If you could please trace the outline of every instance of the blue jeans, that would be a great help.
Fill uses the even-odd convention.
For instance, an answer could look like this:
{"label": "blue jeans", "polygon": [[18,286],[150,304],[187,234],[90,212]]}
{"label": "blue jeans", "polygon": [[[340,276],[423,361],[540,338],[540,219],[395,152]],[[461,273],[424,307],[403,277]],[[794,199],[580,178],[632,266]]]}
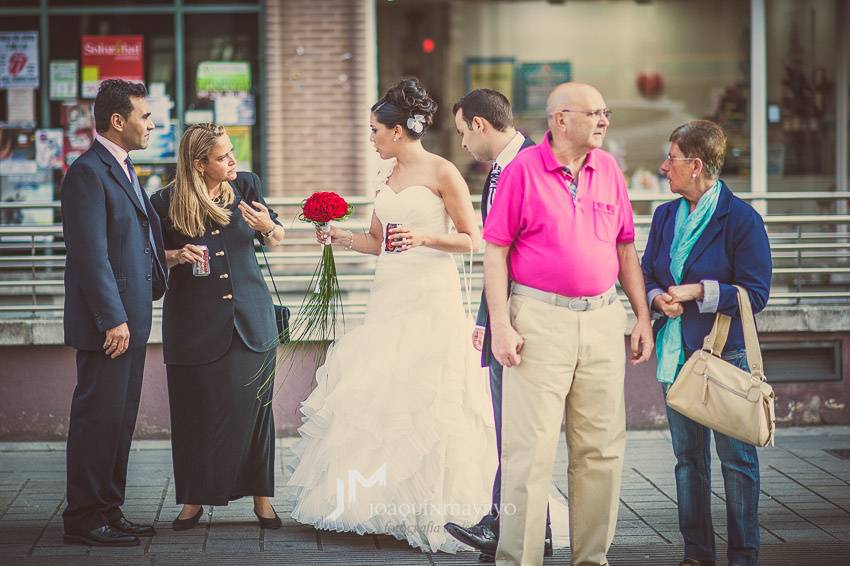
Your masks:
{"label": "blue jeans", "polygon": [[[758,507],[760,486],[759,463],[755,446],[731,438],[697,423],[666,406],[666,411],[676,461],[675,471],[678,505],[678,520],[685,547],[684,557],[707,561],[716,560],[716,552],[711,514],[711,473],[710,436],[713,431],[724,482],[726,504],[729,563],[744,566],[755,566],[758,561],[760,538],[758,519]],[[745,370],[749,369],[744,349],[723,353],[723,359]],[[665,384],[663,388],[665,395],[669,386]],[[686,360],[692,353],[686,352]]]}
{"label": "blue jeans", "polygon": [[[491,397],[493,406],[497,451],[499,459],[499,466],[497,467],[492,490],[492,503],[491,516],[497,519],[501,502],[501,472],[502,406],[502,383],[503,367],[494,359],[489,367]],[[546,538],[551,539],[551,530],[549,513],[547,508],[546,533]]]}

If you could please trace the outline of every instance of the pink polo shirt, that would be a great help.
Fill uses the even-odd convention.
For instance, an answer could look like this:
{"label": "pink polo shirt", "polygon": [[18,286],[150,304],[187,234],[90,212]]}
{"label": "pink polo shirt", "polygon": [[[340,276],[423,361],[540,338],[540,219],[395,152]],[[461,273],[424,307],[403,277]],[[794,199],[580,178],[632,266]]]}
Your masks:
{"label": "pink polo shirt", "polygon": [[488,243],[511,247],[508,258],[510,277],[515,282],[541,290],[573,297],[599,295],[608,290],[618,279],[619,265],[616,245],[634,241],[634,220],[624,177],[612,155],[596,148],[589,153],[578,176],[577,196],[574,200],[569,190],[568,175],[552,153],[550,137],[548,131],[541,144],[524,150],[505,168],[500,177],[495,199],[486,221],[483,236]]}

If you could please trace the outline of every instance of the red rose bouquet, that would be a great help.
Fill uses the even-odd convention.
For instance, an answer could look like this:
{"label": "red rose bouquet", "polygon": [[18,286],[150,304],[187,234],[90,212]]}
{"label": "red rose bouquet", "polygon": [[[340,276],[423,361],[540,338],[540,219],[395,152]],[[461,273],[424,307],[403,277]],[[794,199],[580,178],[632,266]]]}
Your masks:
{"label": "red rose bouquet", "polygon": [[[342,315],[342,303],[334,257],[331,244],[327,239],[323,247],[322,256],[310,282],[310,289],[302,302],[293,340],[322,339],[334,339],[337,311]],[[313,223],[318,230],[329,233],[331,221],[342,221],[352,213],[352,207],[341,196],[333,192],[316,192],[304,201],[298,220]]]}
{"label": "red rose bouquet", "polygon": [[[311,340],[334,340],[336,336],[336,327],[337,313],[345,322],[345,315],[342,308],[342,294],[339,289],[333,250],[329,236],[322,247],[322,256],[311,278],[307,293],[301,301],[301,305],[296,316],[289,326],[289,340],[285,342],[282,353],[278,359],[278,365],[293,357],[298,345]],[[350,216],[353,208],[346,200],[334,192],[320,192],[311,194],[301,206],[301,212],[298,216],[299,221],[312,223],[316,229],[329,234],[331,220],[344,220]],[[269,377],[262,380],[256,397],[261,398],[271,385],[274,374],[273,369]],[[316,349],[316,368],[322,355],[322,349]],[[256,377],[268,374],[264,365]]]}
{"label": "red rose bouquet", "polygon": [[[311,278],[307,292],[294,319],[289,325],[289,341],[283,346],[284,350],[277,363],[293,358],[298,345],[305,342],[315,340],[335,340],[337,313],[344,319],[341,295],[332,247],[327,237],[323,246],[321,258]],[[341,221],[349,216],[354,208],[335,192],[318,192],[313,194],[303,202],[299,220],[311,223],[320,231],[330,233],[330,221]],[[261,382],[258,392],[258,398],[262,396],[272,384],[272,378],[266,378]],[[322,349],[315,349],[317,368],[323,354]]]}
{"label": "red rose bouquet", "polygon": [[314,223],[319,227],[322,225],[334,220],[341,220],[348,217],[351,212],[351,206],[340,196],[333,192],[316,192],[303,202],[302,213],[298,216],[301,221]]}

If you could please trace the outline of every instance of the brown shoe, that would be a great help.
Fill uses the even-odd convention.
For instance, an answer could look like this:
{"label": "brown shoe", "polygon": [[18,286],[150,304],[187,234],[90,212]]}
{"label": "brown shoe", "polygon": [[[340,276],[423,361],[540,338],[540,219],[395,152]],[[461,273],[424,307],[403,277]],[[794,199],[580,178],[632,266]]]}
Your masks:
{"label": "brown shoe", "polygon": [[707,561],[699,560],[691,558],[686,558],[681,562],[680,562],[679,566],[715,566],[715,561]]}

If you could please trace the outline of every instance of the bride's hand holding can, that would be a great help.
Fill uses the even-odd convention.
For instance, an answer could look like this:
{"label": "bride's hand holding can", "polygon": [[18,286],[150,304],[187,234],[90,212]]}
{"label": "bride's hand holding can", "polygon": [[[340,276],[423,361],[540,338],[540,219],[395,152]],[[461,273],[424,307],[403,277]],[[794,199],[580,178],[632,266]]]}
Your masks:
{"label": "bride's hand holding can", "polygon": [[389,230],[389,236],[392,240],[392,245],[396,251],[404,251],[421,246],[426,245],[426,240],[424,236],[412,233],[408,228],[402,226],[397,228],[393,228]]}

